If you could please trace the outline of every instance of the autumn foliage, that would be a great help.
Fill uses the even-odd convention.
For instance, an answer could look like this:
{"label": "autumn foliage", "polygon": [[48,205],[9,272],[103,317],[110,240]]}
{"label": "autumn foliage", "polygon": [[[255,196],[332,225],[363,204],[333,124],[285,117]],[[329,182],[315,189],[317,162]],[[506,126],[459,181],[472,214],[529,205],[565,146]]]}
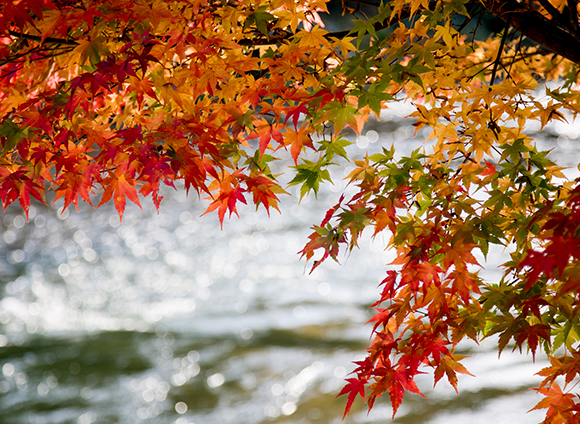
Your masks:
{"label": "autumn foliage", "polygon": [[[388,266],[375,307],[372,343],[340,394],[347,394],[346,413],[359,395],[372,407],[379,396],[389,396],[395,415],[406,391],[421,394],[414,380],[425,368],[433,368],[435,384],[444,377],[457,389],[457,374],[470,374],[455,351],[459,342],[497,336],[499,353],[506,348],[526,349],[534,356],[544,351],[552,365],[539,372],[544,379],[537,391],[545,397],[535,408],[547,410],[545,423],[580,423],[580,397],[575,391],[580,375],[580,184],[567,180],[545,151],[538,151],[525,128],[533,120],[542,128],[552,121],[572,119],[579,111],[580,36],[577,0],[526,1],[398,0],[379,2],[340,2],[343,14],[352,14],[352,26],[334,34],[324,29],[320,16],[328,10],[326,0],[272,1],[146,0],[8,0],[0,3],[0,197],[4,207],[18,200],[26,212],[32,199],[77,205],[80,199],[97,206],[112,200],[122,218],[127,199],[139,205],[141,196],[149,196],[159,205],[161,188],[182,180],[185,188],[211,200],[207,213],[216,210],[220,221],[237,211],[238,202],[278,209],[278,196],[286,191],[268,166],[279,151],[288,151],[294,163],[290,185],[300,185],[302,197],[330,179],[329,169],[337,155],[347,159],[345,134],[352,130],[360,132],[369,116],[404,100],[412,103],[415,129],[430,128],[430,146],[401,159],[389,145],[382,152],[354,161],[348,182],[358,188],[354,197],[342,197],[314,230],[301,254],[316,265],[356,246],[363,231],[383,236],[398,258]],[[483,281],[475,251],[486,257],[490,245],[506,246],[512,252],[500,281]],[[484,38],[476,30],[484,13],[502,17],[502,31]]]}

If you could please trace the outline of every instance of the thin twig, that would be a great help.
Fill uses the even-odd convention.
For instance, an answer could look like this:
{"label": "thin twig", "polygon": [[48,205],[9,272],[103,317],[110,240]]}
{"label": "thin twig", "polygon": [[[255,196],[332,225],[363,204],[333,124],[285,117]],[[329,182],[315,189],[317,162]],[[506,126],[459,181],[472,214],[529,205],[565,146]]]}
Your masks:
{"label": "thin twig", "polygon": [[578,4],[577,0],[569,0],[567,1],[568,5],[569,13],[570,24],[572,28],[576,33],[580,32],[579,24],[578,19],[578,13],[577,8]]}
{"label": "thin twig", "polygon": [[[494,84],[498,68],[501,60],[501,56],[507,39],[507,35],[510,27],[511,17],[512,16],[510,16],[507,21],[501,41],[500,46],[498,50],[498,54],[494,62],[494,67],[491,76],[490,82],[490,86]],[[491,86],[490,89],[491,91]]]}
{"label": "thin twig", "polygon": [[21,38],[33,41],[36,41],[46,43],[57,44],[72,45],[76,46],[80,44],[74,40],[60,39],[62,38],[47,37],[43,40],[41,36],[32,35],[28,34],[20,33],[10,30],[7,32],[12,36]]}

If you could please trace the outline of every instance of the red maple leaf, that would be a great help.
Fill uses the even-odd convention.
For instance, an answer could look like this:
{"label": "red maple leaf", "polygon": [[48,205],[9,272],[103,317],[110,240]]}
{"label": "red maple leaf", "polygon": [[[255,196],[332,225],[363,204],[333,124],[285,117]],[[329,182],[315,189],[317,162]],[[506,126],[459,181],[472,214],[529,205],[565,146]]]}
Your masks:
{"label": "red maple leaf", "polygon": [[343,420],[349,412],[351,408],[352,404],[358,394],[365,400],[365,384],[367,383],[356,378],[351,378],[346,380],[349,384],[345,385],[337,397],[348,394],[348,399],[343,416]]}

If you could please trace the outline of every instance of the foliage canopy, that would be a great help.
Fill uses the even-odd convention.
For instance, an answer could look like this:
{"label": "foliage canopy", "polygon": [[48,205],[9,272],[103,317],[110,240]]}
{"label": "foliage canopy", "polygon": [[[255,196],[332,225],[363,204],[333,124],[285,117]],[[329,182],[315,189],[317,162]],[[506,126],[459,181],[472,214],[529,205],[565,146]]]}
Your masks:
{"label": "foliage canopy", "polygon": [[[27,212],[32,197],[44,202],[49,191],[67,207],[81,200],[100,205],[112,200],[122,218],[127,199],[139,205],[139,193],[160,203],[160,183],[173,187],[176,180],[212,200],[207,212],[216,210],[220,221],[248,199],[268,209],[278,209],[278,195],[286,192],[268,166],[279,149],[288,149],[294,161],[292,185],[300,185],[303,196],[331,178],[328,169],[337,155],[347,159],[345,133],[351,128],[360,133],[368,117],[405,99],[413,104],[416,130],[429,126],[434,148],[397,160],[394,147],[356,161],[348,180],[359,189],[351,198],[342,197],[314,230],[301,253],[316,266],[342,249],[354,249],[363,230],[383,234],[398,255],[381,284],[370,347],[341,394],[348,394],[346,414],[358,394],[372,407],[377,398],[388,393],[395,415],[406,391],[421,393],[413,380],[426,367],[433,368],[435,383],[444,377],[456,388],[458,373],[468,373],[455,349],[461,340],[498,336],[500,353],[509,343],[535,354],[541,348],[552,364],[539,373],[545,378],[536,390],[545,397],[534,409],[546,409],[545,423],[580,423],[580,396],[573,392],[580,376],[580,184],[569,180],[525,132],[527,123],[537,121],[542,128],[551,121],[575,117],[579,110],[580,25],[577,0],[438,0],[340,1],[342,12],[353,17],[350,27],[335,33],[321,27],[320,13],[328,11],[326,0],[121,0],[7,0],[0,3],[0,196],[4,207],[17,200]],[[490,244],[513,247],[501,281],[483,281],[473,251],[487,255]],[[474,35],[484,13],[502,18],[503,30],[485,39]]]}

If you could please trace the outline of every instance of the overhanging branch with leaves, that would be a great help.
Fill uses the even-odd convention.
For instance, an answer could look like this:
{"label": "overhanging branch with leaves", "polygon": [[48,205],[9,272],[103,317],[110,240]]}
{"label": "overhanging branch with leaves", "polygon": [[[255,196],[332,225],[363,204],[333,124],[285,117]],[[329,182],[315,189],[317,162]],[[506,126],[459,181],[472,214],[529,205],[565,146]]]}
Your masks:
{"label": "overhanging branch with leaves", "polygon": [[[330,169],[339,157],[351,161],[353,169],[347,178],[356,191],[350,198],[344,194],[314,229],[301,253],[315,267],[358,246],[362,234],[385,235],[385,247],[397,254],[378,290],[370,347],[341,393],[347,395],[346,414],[360,395],[370,407],[386,393],[396,414],[406,392],[422,393],[414,378],[426,368],[433,369],[435,383],[445,378],[458,390],[457,374],[469,374],[456,350],[460,342],[497,336],[499,353],[508,347],[527,349],[533,357],[543,351],[552,364],[539,373],[545,379],[536,390],[545,398],[535,408],[547,410],[545,423],[579,423],[580,403],[575,387],[580,378],[580,182],[566,179],[561,168],[536,146],[525,126],[534,121],[542,128],[580,113],[578,2],[573,0],[516,1],[408,0],[341,2],[344,11],[355,14],[345,30],[330,32],[321,27],[328,4],[323,0],[218,1],[10,0],[0,3],[0,199],[5,207],[16,201],[27,212],[32,199],[63,202],[64,209],[83,201],[99,206],[111,200],[122,218],[128,199],[137,205],[149,195],[159,208],[163,190],[174,189],[177,181],[209,202],[206,213],[216,211],[221,224],[244,203],[279,210],[279,196],[287,193],[269,164],[286,153],[295,165],[288,170],[291,185],[299,185],[301,197],[317,191],[331,178]],[[428,128],[430,147],[398,159],[394,145],[356,160],[348,156],[349,133],[361,133],[368,118],[404,100],[412,104],[415,129]],[[499,281],[484,281],[475,251],[486,257],[492,245],[514,247]],[[477,30],[485,10],[504,20],[499,33],[483,37]],[[538,88],[549,79],[559,84],[538,98]]]}

